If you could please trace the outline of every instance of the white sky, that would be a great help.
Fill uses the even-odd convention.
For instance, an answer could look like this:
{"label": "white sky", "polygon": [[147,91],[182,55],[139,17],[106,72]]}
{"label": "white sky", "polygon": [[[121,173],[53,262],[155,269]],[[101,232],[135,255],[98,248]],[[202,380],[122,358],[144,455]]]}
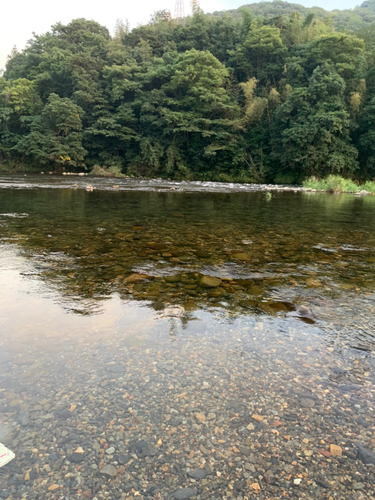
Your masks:
{"label": "white sky", "polygon": [[[139,23],[147,22],[154,11],[162,9],[170,9],[173,15],[175,0],[136,0],[129,2],[114,0],[95,1],[89,0],[66,0],[59,2],[48,0],[15,0],[3,4],[0,32],[0,69],[5,66],[6,60],[14,45],[21,51],[34,30],[38,35],[48,31],[51,25],[60,21],[65,24],[69,23],[72,19],[81,17],[94,20],[105,26],[112,32],[117,18],[128,19],[132,28]],[[242,5],[255,2],[255,0],[200,0],[201,8],[206,12],[236,8]],[[294,0],[295,3],[300,3],[306,6],[318,5],[330,10],[335,9],[352,8],[359,2],[355,0]],[[184,0],[186,15],[190,10],[190,0]]]}

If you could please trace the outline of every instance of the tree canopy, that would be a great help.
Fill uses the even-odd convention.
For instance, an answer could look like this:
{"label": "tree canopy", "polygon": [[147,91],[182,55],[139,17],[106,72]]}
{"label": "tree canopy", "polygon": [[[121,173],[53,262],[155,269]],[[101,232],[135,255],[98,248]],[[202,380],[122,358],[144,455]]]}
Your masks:
{"label": "tree canopy", "polygon": [[114,167],[129,175],[169,177],[179,179],[297,182],[310,175],[323,176],[333,173],[372,179],[375,175],[375,39],[370,28],[373,16],[375,22],[375,0],[370,0],[352,11],[362,16],[361,26],[355,30],[316,9],[310,10],[280,1],[253,4],[224,15],[206,15],[197,7],[192,16],[177,24],[168,11],[155,11],[148,24],[130,30],[128,22],[118,19],[112,37],[105,27],[93,21],[78,18],[67,25],[57,23],[46,34],[34,36],[22,52],[14,51],[8,61],[4,75],[0,80],[0,162],[5,163],[23,163],[33,168],[66,169],[92,169],[94,165]]}

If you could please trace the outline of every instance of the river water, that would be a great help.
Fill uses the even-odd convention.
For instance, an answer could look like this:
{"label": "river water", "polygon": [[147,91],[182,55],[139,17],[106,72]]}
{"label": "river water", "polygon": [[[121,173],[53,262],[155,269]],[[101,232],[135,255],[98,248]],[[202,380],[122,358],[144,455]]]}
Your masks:
{"label": "river water", "polygon": [[[371,498],[375,487],[373,470],[358,454],[358,442],[371,453],[374,448],[375,238],[375,197],[304,192],[300,190],[273,190],[271,196],[250,186],[155,181],[44,176],[7,176],[0,179],[0,440],[16,452],[16,460],[0,469],[1,498],[197,498],[201,499],[250,498],[320,498],[322,494],[338,498]],[[331,444],[339,446],[341,456],[332,456]],[[89,183],[95,188],[91,193],[84,189]]]}

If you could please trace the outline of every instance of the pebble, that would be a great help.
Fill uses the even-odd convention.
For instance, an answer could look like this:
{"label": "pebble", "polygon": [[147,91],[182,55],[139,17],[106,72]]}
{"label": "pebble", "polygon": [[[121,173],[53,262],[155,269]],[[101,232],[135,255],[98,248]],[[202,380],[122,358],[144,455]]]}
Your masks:
{"label": "pebble", "polygon": [[190,488],[185,488],[183,489],[177,490],[174,494],[173,498],[176,500],[185,500],[190,498],[196,496],[198,492],[196,489]]}
{"label": "pebble", "polygon": [[209,472],[204,469],[198,469],[196,470],[192,470],[187,472],[187,475],[192,478],[195,479],[203,479],[208,473]]}
{"label": "pebble", "polygon": [[111,478],[117,477],[116,476],[117,472],[116,468],[112,465],[106,465],[100,469],[100,474],[106,477]]}

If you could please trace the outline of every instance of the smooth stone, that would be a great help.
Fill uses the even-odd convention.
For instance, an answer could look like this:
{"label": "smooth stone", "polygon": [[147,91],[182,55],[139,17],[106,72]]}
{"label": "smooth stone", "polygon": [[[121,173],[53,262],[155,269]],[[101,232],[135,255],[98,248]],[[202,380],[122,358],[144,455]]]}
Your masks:
{"label": "smooth stone", "polygon": [[85,457],[85,455],[81,453],[74,453],[68,457],[69,461],[75,463],[79,463],[84,461]]}
{"label": "smooth stone", "polygon": [[132,458],[128,455],[119,455],[117,459],[120,465],[124,465],[128,463],[131,459]]}
{"label": "smooth stone", "polygon": [[180,277],[176,276],[166,276],[164,277],[165,281],[165,282],[170,283],[176,283],[180,281]]}
{"label": "smooth stone", "polygon": [[353,489],[355,490],[359,490],[364,488],[365,486],[365,484],[360,482],[357,482],[353,484]]}
{"label": "smooth stone", "polygon": [[357,453],[358,458],[364,463],[367,464],[371,464],[375,465],[375,454],[373,451],[366,448],[360,443],[355,441],[354,445],[358,448]]}
{"label": "smooth stone", "polygon": [[151,277],[150,275],[134,273],[132,274],[123,280],[128,283],[136,283],[140,281],[141,281],[152,278]]}
{"label": "smooth stone", "polygon": [[236,254],[232,254],[232,256],[234,259],[241,260],[245,261],[250,260],[250,255],[246,253],[234,253]]}
{"label": "smooth stone", "polygon": [[19,423],[23,426],[27,426],[29,423],[30,418],[28,413],[23,410],[21,410],[18,417]]}
{"label": "smooth stone", "polygon": [[192,470],[188,472],[187,473],[188,476],[194,479],[203,479],[206,475],[210,474],[204,469],[195,469],[197,470]]}
{"label": "smooth stone", "polygon": [[249,456],[251,452],[251,451],[250,447],[246,446],[240,446],[239,449],[240,449],[240,453],[245,456]]}
{"label": "smooth stone", "polygon": [[116,468],[112,465],[106,465],[101,469],[100,470],[100,474],[108,478],[112,478],[116,477]]}
{"label": "smooth stone", "polygon": [[110,455],[114,454],[115,450],[115,448],[113,447],[111,447],[106,450],[106,454]]}
{"label": "smooth stone", "polygon": [[296,308],[297,311],[300,316],[304,317],[308,317],[308,318],[313,316],[312,312],[307,306],[301,305],[297,305]]}
{"label": "smooth stone", "polygon": [[158,454],[158,450],[154,445],[141,440],[136,443],[135,446],[138,452],[143,454],[143,456],[153,456]]}
{"label": "smooth stone", "polygon": [[356,420],[356,423],[366,428],[370,427],[369,426],[369,424],[364,418],[360,417]]}
{"label": "smooth stone", "polygon": [[201,287],[208,288],[213,288],[218,287],[221,285],[222,281],[221,279],[215,277],[204,275],[200,277],[199,284]]}
{"label": "smooth stone", "polygon": [[178,490],[175,492],[173,498],[176,500],[185,500],[197,495],[197,490],[192,488],[183,488],[185,489]]}
{"label": "smooth stone", "polygon": [[300,401],[302,407],[307,408],[311,408],[315,406],[315,404],[314,400],[307,398],[302,398]]}

